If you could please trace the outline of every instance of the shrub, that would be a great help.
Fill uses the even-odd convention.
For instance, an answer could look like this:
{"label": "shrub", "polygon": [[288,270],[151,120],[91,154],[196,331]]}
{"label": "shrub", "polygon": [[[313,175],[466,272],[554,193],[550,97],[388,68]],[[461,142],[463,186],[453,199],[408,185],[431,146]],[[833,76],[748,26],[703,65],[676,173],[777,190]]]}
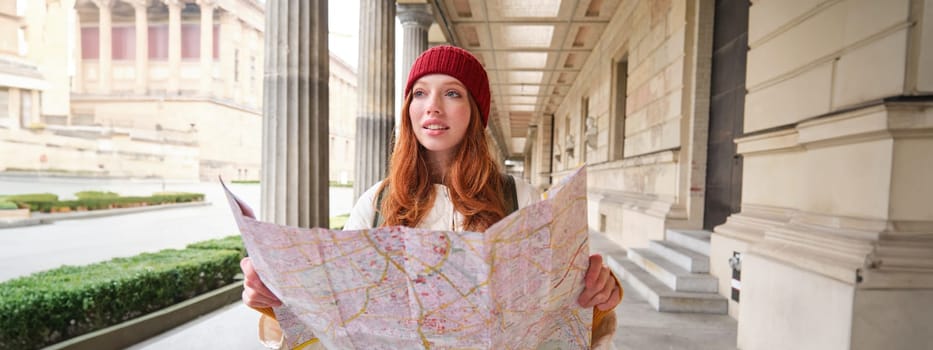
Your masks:
{"label": "shrub", "polygon": [[246,251],[240,235],[233,235],[231,236],[189,244],[185,249],[211,249],[230,250],[239,251],[241,258],[246,256]]}
{"label": "shrub", "polygon": [[15,203],[3,200],[0,200],[0,210],[13,210],[18,209],[18,207]]}
{"label": "shrub", "polygon": [[345,214],[336,216],[330,218],[329,223],[330,229],[338,230],[342,230],[345,225],[346,222],[349,218],[349,214]]}
{"label": "shrub", "polygon": [[128,258],[118,258],[105,262],[80,267],[66,266],[0,283],[0,345],[0,349],[33,349],[53,344],[86,333],[101,329],[177,303],[197,295],[231,283],[235,274],[239,272],[239,252],[227,250],[188,249],[184,250],[165,250],[155,253],[147,253]]}
{"label": "shrub", "polygon": [[80,200],[87,199],[113,198],[119,197],[118,193],[107,191],[83,191],[75,193],[76,198]]}
{"label": "shrub", "polygon": [[54,203],[58,201],[58,196],[50,193],[40,193],[38,194],[27,194],[9,195],[5,196],[4,201],[12,202],[22,207],[27,207],[32,211],[43,211],[48,212]]}
{"label": "shrub", "polygon": [[161,200],[167,203],[176,203],[195,202],[204,200],[204,194],[200,193],[178,192],[158,192],[153,194],[150,198],[153,198],[157,200]]}
{"label": "shrub", "polygon": [[156,193],[152,196],[147,197],[133,196],[121,197],[112,192],[85,191],[76,193],[77,200],[58,201],[57,196],[49,194],[37,195],[29,195],[24,201],[21,195],[17,196],[9,196],[8,201],[17,203],[24,207],[28,206],[30,210],[42,212],[76,210],[80,209],[89,210],[98,210],[102,209],[135,207],[145,205],[154,205],[203,201],[205,194],[180,192],[174,193]]}

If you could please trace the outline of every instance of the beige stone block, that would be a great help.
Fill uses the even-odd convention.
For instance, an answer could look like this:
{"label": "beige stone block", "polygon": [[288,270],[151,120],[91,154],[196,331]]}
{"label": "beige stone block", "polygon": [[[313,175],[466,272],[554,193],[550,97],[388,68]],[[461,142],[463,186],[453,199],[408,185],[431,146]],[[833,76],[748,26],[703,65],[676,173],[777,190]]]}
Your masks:
{"label": "beige stone block", "polygon": [[[751,48],[748,53],[746,86],[751,88],[794,70],[822,59],[828,59],[829,55],[842,49],[844,30],[843,24],[846,14],[846,7],[840,2],[822,10],[815,15],[777,35],[769,40]],[[750,24],[755,22],[750,20]]]}
{"label": "beige stone block", "polygon": [[921,349],[929,347],[933,342],[933,306],[933,290],[858,290],[855,295],[854,309],[852,323],[852,349],[857,350],[884,349]]}
{"label": "beige stone block", "polygon": [[729,261],[735,251],[743,255],[748,251],[749,243],[745,241],[714,233],[711,235],[710,244],[710,274],[717,278],[718,282],[718,294],[725,298],[729,301],[728,310],[728,314],[735,319],[739,319],[740,304],[731,299],[732,275],[732,270]]}
{"label": "beige stone block", "polygon": [[627,113],[625,120],[625,131],[624,129],[625,139],[635,134],[644,130],[646,123],[647,113],[648,113],[647,109],[642,109],[634,112]]}
{"label": "beige stone block", "polygon": [[[598,208],[601,222],[594,227],[595,230],[605,229],[604,233],[614,242],[621,245],[623,236],[623,219],[624,215],[622,207],[615,203],[608,203],[602,202]],[[604,223],[604,227],[599,226]]]}
{"label": "beige stone block", "polygon": [[686,12],[686,1],[672,1],[671,6],[671,10],[668,17],[667,22],[667,35],[671,35],[671,34],[683,29],[687,23]]}
{"label": "beige stone block", "polygon": [[654,100],[656,96],[652,96],[651,91],[650,83],[646,82],[632,91],[627,100],[627,104],[630,103],[632,104],[631,111],[634,112],[644,108],[652,101]]}
{"label": "beige stone block", "polygon": [[748,43],[755,44],[765,36],[773,33],[782,27],[794,20],[812,12],[827,0],[781,0],[777,1],[769,0],[757,0],[753,2],[749,9],[749,20]]}
{"label": "beige stone block", "polygon": [[906,24],[909,20],[909,14],[910,0],[887,0],[883,1],[871,0],[845,0],[847,11],[846,17],[844,25],[845,32],[843,45],[848,46],[888,29],[899,24]]}
{"label": "beige stone block", "polygon": [[834,109],[884,97],[900,94],[904,88],[904,74],[906,67],[906,57],[907,29],[903,29],[867,45],[846,53],[839,58],[837,65],[833,93],[833,104]]}
{"label": "beige stone block", "polygon": [[[634,91],[645,84],[650,78],[654,76],[654,72],[652,71],[653,65],[646,63],[642,63],[637,65],[633,65],[637,61],[629,61],[629,73],[627,83],[627,88],[629,99],[634,99]],[[630,113],[636,109],[641,107],[641,105],[636,106],[632,100],[633,103],[626,105],[627,113]]]}
{"label": "beige stone block", "polygon": [[933,197],[933,186],[930,181],[933,177],[933,138],[905,138],[894,141],[893,165],[891,187],[890,220],[919,221],[933,221],[933,208],[930,204]]}
{"label": "beige stone block", "polygon": [[[647,247],[650,241],[655,240],[663,240],[665,227],[663,219],[637,211],[624,208],[622,218],[622,224],[621,239],[616,241],[622,245],[626,249]],[[609,236],[615,240],[616,236]]]}
{"label": "beige stone block", "polygon": [[637,132],[626,138],[625,143],[625,147],[626,157],[642,154],[649,153],[660,150],[674,148],[680,145],[680,135],[681,127],[679,119],[678,120],[668,121],[660,125],[649,127],[642,131]]}
{"label": "beige stone block", "polygon": [[801,74],[771,86],[749,92],[746,96],[744,129],[746,133],[794,123],[811,117],[829,112],[830,109],[833,73],[831,61],[806,71]]}
{"label": "beige stone block", "polygon": [[889,117],[883,106],[873,106],[842,114],[801,123],[797,128],[799,136],[797,141],[802,144],[825,143],[830,142],[837,143],[853,143],[859,135],[874,133],[888,129]]}
{"label": "beige stone block", "polygon": [[851,328],[853,313],[852,309],[855,291],[853,286],[827,277],[793,267],[750,252],[743,255],[741,311],[738,321],[738,348],[746,350],[771,349],[823,350],[850,349],[852,332]]}
{"label": "beige stone block", "polygon": [[664,86],[664,94],[674,90],[682,89],[684,85],[683,82],[684,77],[683,72],[685,61],[683,60],[676,60],[666,67],[663,72]]}
{"label": "beige stone block", "polygon": [[800,206],[789,206],[809,212],[831,215],[883,219],[888,219],[889,197],[892,165],[893,141],[888,139],[809,149],[804,155],[801,168],[794,171],[803,178],[803,192],[799,194]]}
{"label": "beige stone block", "polygon": [[599,228],[600,221],[599,200],[590,196],[586,200],[587,206],[587,222],[590,229],[595,230]]}
{"label": "beige stone block", "polygon": [[742,203],[758,204],[792,208],[797,207],[798,203],[806,194],[803,189],[802,177],[808,176],[801,172],[810,173],[802,167],[802,160],[799,152],[783,152],[757,155],[746,155],[744,159],[742,179]]}
{"label": "beige stone block", "polygon": [[672,63],[682,59],[687,49],[685,45],[686,41],[686,29],[682,29],[671,34],[667,41],[664,44],[664,51],[656,53],[657,57],[654,58],[655,67],[659,70],[665,68]]}
{"label": "beige stone block", "polygon": [[933,9],[933,0],[924,0],[924,13],[919,16],[921,19],[920,27],[916,29],[918,33],[912,40],[910,45],[916,47],[915,67],[910,67],[916,70],[917,82],[916,91],[927,93],[933,92],[933,39]]}

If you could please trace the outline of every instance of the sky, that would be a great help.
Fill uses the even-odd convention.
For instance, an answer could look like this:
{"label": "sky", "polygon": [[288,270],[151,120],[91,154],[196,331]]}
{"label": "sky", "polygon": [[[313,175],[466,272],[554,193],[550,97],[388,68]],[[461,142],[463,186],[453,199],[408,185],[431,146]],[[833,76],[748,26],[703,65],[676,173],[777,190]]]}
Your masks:
{"label": "sky", "polygon": [[358,63],[359,9],[359,0],[328,0],[329,48],[336,55],[355,69]]}
{"label": "sky", "polygon": [[[358,72],[359,30],[359,0],[328,0],[329,50]],[[396,90],[405,81],[401,75],[402,69],[401,65],[403,28],[396,17],[395,34],[395,52],[396,61],[395,72]],[[395,106],[394,110],[398,110],[402,104],[400,92],[396,91]]]}

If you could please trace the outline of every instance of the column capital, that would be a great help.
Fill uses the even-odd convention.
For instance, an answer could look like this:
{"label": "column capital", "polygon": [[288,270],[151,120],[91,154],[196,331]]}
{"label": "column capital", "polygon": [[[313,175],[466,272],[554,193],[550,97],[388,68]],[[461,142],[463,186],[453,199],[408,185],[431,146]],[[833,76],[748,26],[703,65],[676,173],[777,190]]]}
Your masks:
{"label": "column capital", "polygon": [[217,6],[218,1],[216,0],[196,0],[197,5],[201,8],[213,8]]}
{"label": "column capital", "polygon": [[150,0],[122,0],[130,4],[135,8],[133,9],[145,9],[149,6]]}
{"label": "column capital", "polygon": [[103,9],[105,8],[109,9],[112,8],[116,1],[117,0],[92,0],[92,1],[99,9]]}
{"label": "column capital", "polygon": [[430,10],[429,4],[397,4],[396,6],[397,16],[402,24],[405,26],[415,25],[427,29],[434,21],[434,17]]}
{"label": "column capital", "polygon": [[184,1],[182,0],[160,0],[170,8],[180,8],[184,6]]}

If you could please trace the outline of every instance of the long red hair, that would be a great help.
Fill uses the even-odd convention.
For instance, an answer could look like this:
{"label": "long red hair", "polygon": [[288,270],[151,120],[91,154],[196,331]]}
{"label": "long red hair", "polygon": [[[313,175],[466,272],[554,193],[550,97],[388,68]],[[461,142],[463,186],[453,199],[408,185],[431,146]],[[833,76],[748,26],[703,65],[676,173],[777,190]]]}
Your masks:
{"label": "long red hair", "polygon": [[[455,210],[464,216],[463,229],[482,232],[505,216],[502,179],[497,165],[490,152],[486,141],[482,119],[474,99],[469,96],[471,114],[469,124],[463,139],[460,143],[443,183],[448,189]],[[384,219],[384,226],[400,226],[416,227],[432,208],[436,195],[426,157],[427,150],[419,144],[411,125],[409,106],[411,102],[411,94],[407,95],[401,111],[401,126],[399,136],[390,159],[388,176],[379,189],[379,194],[390,186],[391,192],[381,200],[380,214]]]}

